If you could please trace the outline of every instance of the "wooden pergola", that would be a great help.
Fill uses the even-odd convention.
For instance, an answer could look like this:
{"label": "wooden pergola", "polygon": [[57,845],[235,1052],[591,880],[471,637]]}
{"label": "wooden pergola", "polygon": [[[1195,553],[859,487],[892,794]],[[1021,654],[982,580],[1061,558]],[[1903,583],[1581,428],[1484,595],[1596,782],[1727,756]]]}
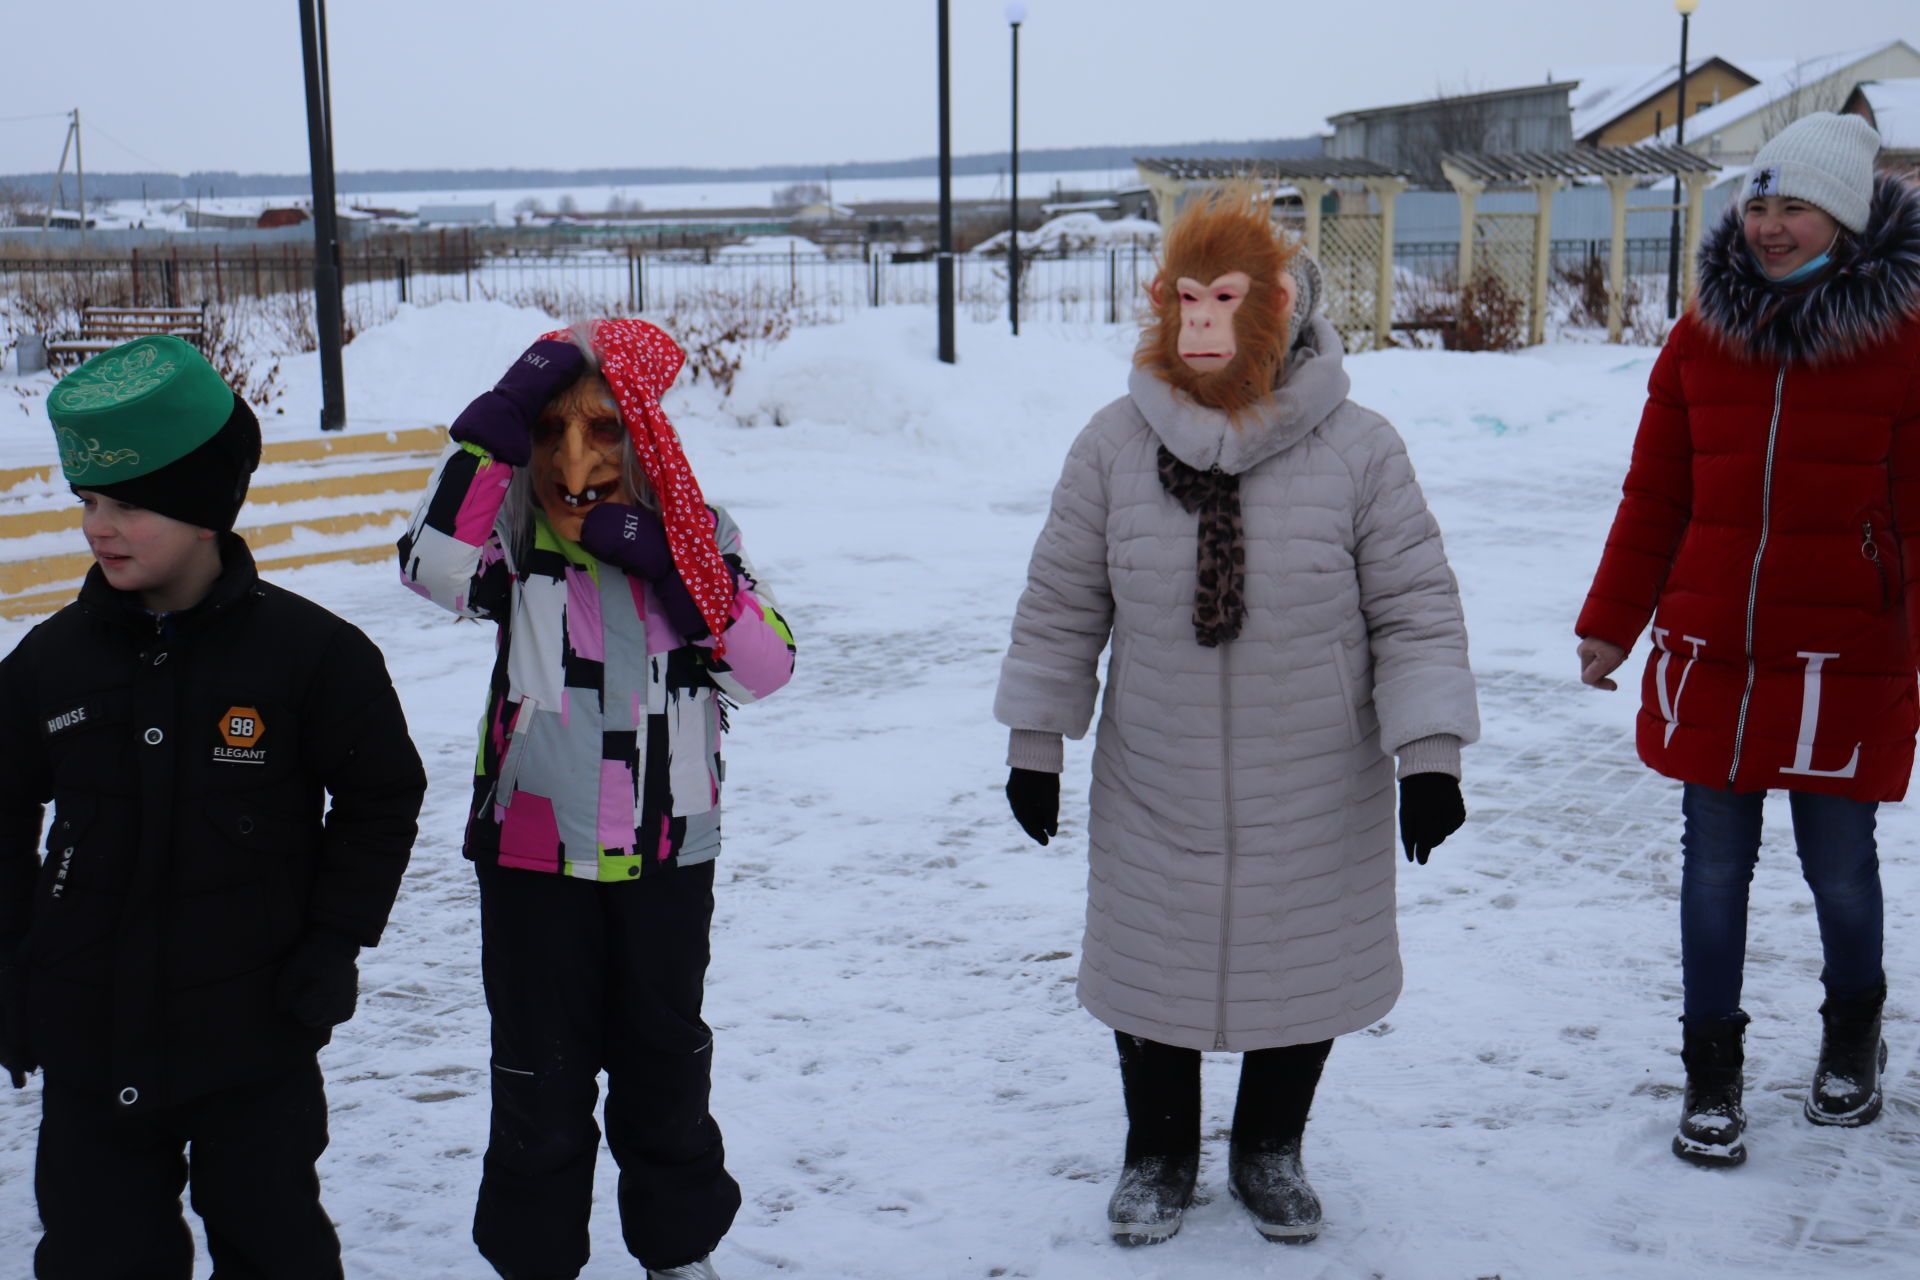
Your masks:
{"label": "wooden pergola", "polygon": [[1302,242],[1315,259],[1322,259],[1322,204],[1338,183],[1358,183],[1373,195],[1381,217],[1372,327],[1378,341],[1384,344],[1392,328],[1394,210],[1396,197],[1411,185],[1407,176],[1383,164],[1360,158],[1309,157],[1286,159],[1189,159],[1148,157],[1134,159],[1138,173],[1155,198],[1157,218],[1163,228],[1170,225],[1185,195],[1195,186],[1211,186],[1238,179],[1292,187],[1302,195],[1304,219]]}
{"label": "wooden pergola", "polygon": [[[1718,175],[1718,165],[1682,147],[1644,144],[1611,148],[1584,146],[1550,152],[1444,153],[1440,168],[1458,193],[1462,208],[1458,276],[1463,285],[1473,278],[1476,201],[1491,186],[1528,186],[1534,190],[1537,204],[1530,315],[1530,343],[1544,342],[1553,194],[1573,179],[1599,177],[1607,183],[1612,201],[1608,305],[1608,341],[1617,343],[1622,339],[1628,193],[1649,178],[1672,175],[1686,186],[1686,230],[1682,247],[1682,297],[1691,297],[1697,281],[1697,246],[1701,235],[1705,193]],[[1667,212],[1681,205],[1634,206],[1639,211]]]}

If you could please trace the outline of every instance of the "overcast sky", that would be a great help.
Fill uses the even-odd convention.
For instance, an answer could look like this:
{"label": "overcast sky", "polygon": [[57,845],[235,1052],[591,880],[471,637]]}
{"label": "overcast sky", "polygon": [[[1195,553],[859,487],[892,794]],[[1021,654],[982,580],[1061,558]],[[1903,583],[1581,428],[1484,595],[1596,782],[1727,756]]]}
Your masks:
{"label": "overcast sky", "polygon": [[[340,169],[818,164],[927,155],[937,151],[936,0],[335,0],[328,6],[336,163]],[[1513,87],[1574,66],[1675,61],[1680,22],[1671,0],[1318,0],[1030,0],[1021,34],[1022,147],[1159,143],[1320,133],[1328,114],[1453,91]],[[72,0],[21,2],[0,18],[0,174],[51,170],[59,158],[67,109],[80,108],[88,169],[305,173],[307,159],[298,0]],[[1900,37],[1920,48],[1920,2],[1901,0],[1699,0],[1690,55],[1771,60],[1825,54]],[[950,0],[955,152],[1002,150],[1007,144],[1009,35],[1004,0]]]}

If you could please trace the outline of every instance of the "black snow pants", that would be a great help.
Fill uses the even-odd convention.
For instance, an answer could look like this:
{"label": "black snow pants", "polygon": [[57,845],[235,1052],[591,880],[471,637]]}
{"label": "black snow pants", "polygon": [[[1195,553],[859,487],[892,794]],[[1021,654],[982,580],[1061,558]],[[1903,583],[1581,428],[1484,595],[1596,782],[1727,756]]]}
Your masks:
{"label": "black snow pants", "polygon": [[35,1275],[43,1280],[187,1280],[193,1273],[193,1241],[179,1202],[191,1168],[191,1204],[202,1218],[213,1269],[221,1280],[338,1280],[343,1275],[339,1241],[320,1201],[315,1163],[328,1144],[326,1099],[318,1063],[310,1060],[294,1070],[130,1118],[111,1097],[69,1088],[50,1077],[45,1084],[34,1184],[44,1233],[35,1253]]}
{"label": "black snow pants", "polygon": [[593,1171],[601,1134],[594,1117],[600,1070],[607,1073],[606,1139],[619,1168],[618,1203],[626,1248],[646,1266],[662,1270],[709,1254],[729,1228],[741,1201],[738,1186],[725,1169],[721,1133],[709,1113],[711,1033],[700,1017],[713,902],[712,862],[613,884],[477,863],[481,905],[483,977],[492,1023],[492,1121],[473,1229],[476,1246],[501,1275],[517,1280],[570,1280],[588,1260]]}

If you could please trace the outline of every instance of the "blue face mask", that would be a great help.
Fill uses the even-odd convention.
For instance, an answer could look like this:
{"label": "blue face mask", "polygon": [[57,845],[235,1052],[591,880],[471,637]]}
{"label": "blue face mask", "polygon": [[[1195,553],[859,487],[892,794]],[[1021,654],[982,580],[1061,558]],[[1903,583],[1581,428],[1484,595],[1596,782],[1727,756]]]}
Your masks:
{"label": "blue face mask", "polygon": [[1829,264],[1831,259],[1825,251],[1774,283],[1781,284],[1793,284],[1811,277]]}

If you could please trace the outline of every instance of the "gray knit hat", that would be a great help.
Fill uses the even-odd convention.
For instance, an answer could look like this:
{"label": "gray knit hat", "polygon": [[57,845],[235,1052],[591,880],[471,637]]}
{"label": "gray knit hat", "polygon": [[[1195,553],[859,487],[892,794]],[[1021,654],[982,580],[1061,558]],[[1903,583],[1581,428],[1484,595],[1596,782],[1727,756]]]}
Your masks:
{"label": "gray knit hat", "polygon": [[1297,282],[1298,294],[1289,321],[1287,350],[1291,351],[1298,343],[1307,322],[1320,305],[1324,287],[1320,270],[1317,263],[1303,246],[1299,246],[1291,258],[1287,268]]}
{"label": "gray knit hat", "polygon": [[1741,200],[1770,195],[1802,199],[1826,211],[1840,224],[1856,234],[1865,231],[1872,196],[1874,160],[1881,146],[1880,135],[1862,117],[1817,111],[1794,122],[1761,148],[1743,186]]}

